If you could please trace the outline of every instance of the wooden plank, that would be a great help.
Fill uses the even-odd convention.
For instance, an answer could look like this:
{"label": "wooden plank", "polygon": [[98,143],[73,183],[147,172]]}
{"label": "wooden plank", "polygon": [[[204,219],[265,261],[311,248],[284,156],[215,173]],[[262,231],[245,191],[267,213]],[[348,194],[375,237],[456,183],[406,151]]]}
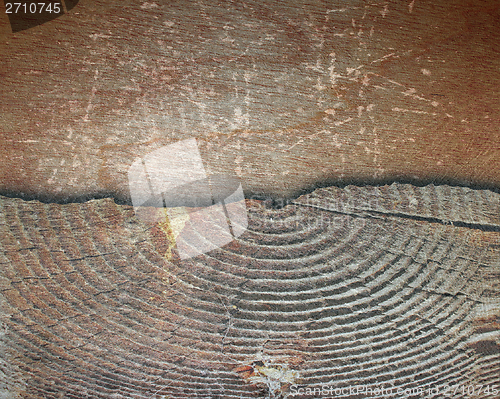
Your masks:
{"label": "wooden plank", "polygon": [[[449,197],[435,195],[442,187],[411,188],[402,184],[388,187],[325,188],[280,209],[267,208],[263,202],[247,201],[249,224],[246,232],[224,247],[187,260],[173,262],[163,256],[152,228],[138,220],[131,206],[117,205],[109,199],[62,205],[1,197],[2,270],[3,350],[7,362],[2,381],[9,390],[27,398],[78,397],[106,398],[145,397],[306,397],[306,389],[346,389],[353,386],[361,392],[348,398],[363,397],[363,389],[421,390],[445,393],[447,386],[459,387],[453,398],[462,397],[461,387],[490,386],[490,394],[480,392],[477,397],[490,399],[494,383],[498,385],[500,346],[498,323],[500,315],[500,227],[465,223],[470,213],[452,224],[425,216],[377,213],[371,215],[360,201],[378,191],[385,206],[402,207],[392,194],[398,192],[410,199],[435,198],[436,209],[449,209],[449,204],[466,201],[471,192],[458,189]],[[479,215],[500,196],[487,192],[475,196]],[[328,209],[333,202],[341,207]]]}
{"label": "wooden plank", "polygon": [[110,195],[124,202],[130,201],[126,173],[135,158],[182,139],[197,137],[206,163],[213,173],[236,172],[242,179],[247,196],[260,194],[292,198],[319,185],[355,183],[376,184],[397,180],[422,185],[433,182],[498,189],[500,164],[499,125],[500,108],[499,6],[497,1],[455,1],[324,2],[320,1],[210,2],[206,1],[138,2],[127,0],[118,2],[82,1],[66,15],[32,29],[12,34],[5,13],[1,15],[0,44],[2,79],[0,149],[5,162],[0,165],[0,189],[3,194],[59,201]]}
{"label": "wooden plank", "polygon": [[[6,13],[0,11],[0,155],[0,195],[0,227],[0,394],[27,398],[232,397],[302,397],[309,389],[381,388],[408,389],[407,396],[432,395],[462,398],[482,384],[478,398],[495,398],[499,380],[499,231],[500,111],[499,2],[489,0],[349,2],[299,1],[227,1],[111,2],[81,1],[64,15],[29,30],[12,33]],[[281,210],[267,205],[271,202],[248,200],[249,229],[228,246],[183,262],[164,258],[172,243],[163,229],[144,225],[131,208],[127,172],[134,161],[163,146],[196,137],[208,174],[237,174],[248,198],[289,199]],[[366,390],[347,394],[351,398],[371,396]]]}

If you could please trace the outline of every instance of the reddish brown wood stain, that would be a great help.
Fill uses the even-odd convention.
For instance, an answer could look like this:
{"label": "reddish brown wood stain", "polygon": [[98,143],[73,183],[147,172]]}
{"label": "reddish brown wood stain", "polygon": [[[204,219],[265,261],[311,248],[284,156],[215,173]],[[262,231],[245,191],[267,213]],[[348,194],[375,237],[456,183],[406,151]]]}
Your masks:
{"label": "reddish brown wood stain", "polygon": [[128,200],[127,169],[136,157],[181,138],[197,137],[205,147],[205,160],[213,172],[237,169],[248,195],[259,193],[277,196],[293,196],[318,184],[350,182],[374,183],[395,180],[460,184],[498,187],[500,176],[500,105],[499,8],[497,2],[460,1],[439,3],[426,1],[369,4],[361,2],[343,8],[316,2],[277,3],[206,6],[181,1],[164,6],[81,2],[71,13],[39,27],[12,35],[3,13],[0,40],[2,59],[2,151],[1,192],[60,200],[96,195],[112,195],[121,200]]}

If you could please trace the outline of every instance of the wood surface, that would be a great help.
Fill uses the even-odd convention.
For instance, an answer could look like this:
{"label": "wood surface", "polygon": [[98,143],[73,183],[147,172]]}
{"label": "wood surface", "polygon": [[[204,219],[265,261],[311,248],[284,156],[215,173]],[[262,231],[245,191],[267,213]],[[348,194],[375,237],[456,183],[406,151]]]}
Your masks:
{"label": "wood surface", "polygon": [[355,183],[364,184],[398,181],[417,184],[442,183],[497,189],[500,183],[500,4],[496,1],[310,1],[192,1],[146,2],[127,0],[118,2],[82,1],[66,15],[32,29],[12,34],[4,13],[0,33],[1,96],[0,109],[2,157],[0,190],[3,194],[52,201],[66,201],[107,195],[128,203],[127,171],[134,159],[162,146],[185,138],[198,138],[206,162],[213,173],[235,172],[241,177],[246,194],[293,198],[320,185]]}
{"label": "wood surface", "polygon": [[[380,187],[323,188],[281,209],[266,208],[261,201],[248,201],[249,226],[246,232],[227,246],[192,259],[174,262],[160,256],[154,230],[136,219],[133,208],[107,199],[64,205],[1,197],[2,275],[4,346],[3,385],[22,398],[309,398],[298,394],[300,388],[380,387],[397,391],[438,389],[438,397],[463,398],[462,389],[476,388],[475,398],[496,398],[491,389],[500,376],[500,338],[497,330],[500,317],[500,195],[487,191],[431,186],[421,188],[398,184]],[[477,391],[479,385],[491,387],[489,393]],[[346,395],[350,398],[371,397],[362,393]],[[407,394],[412,398],[422,398],[425,394]],[[453,389],[445,395],[447,385]]]}
{"label": "wood surface", "polygon": [[[463,398],[462,387],[500,385],[500,219],[500,5],[497,0],[405,1],[197,1],[82,0],[69,13],[34,28],[13,34],[0,4],[0,326],[0,398],[291,398],[294,387],[368,385],[406,389],[460,387],[447,397]],[[127,172],[134,160],[166,145],[195,137],[209,174],[237,174],[248,198],[249,230],[227,246],[187,261],[171,261],[161,255],[173,244],[137,219],[131,206]],[[492,391],[477,393],[477,398],[497,398]]]}

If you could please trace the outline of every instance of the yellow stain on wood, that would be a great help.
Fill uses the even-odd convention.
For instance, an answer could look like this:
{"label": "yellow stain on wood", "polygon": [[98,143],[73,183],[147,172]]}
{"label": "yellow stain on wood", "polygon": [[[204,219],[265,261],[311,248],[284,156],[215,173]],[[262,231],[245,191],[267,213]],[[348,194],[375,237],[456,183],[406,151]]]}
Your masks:
{"label": "yellow stain on wood", "polygon": [[165,252],[162,256],[166,259],[170,261],[173,259],[173,251],[176,245],[176,241],[189,219],[189,214],[186,207],[177,207],[173,208],[164,208],[161,210],[163,214],[157,224],[158,228],[164,233],[167,241],[167,248]]}

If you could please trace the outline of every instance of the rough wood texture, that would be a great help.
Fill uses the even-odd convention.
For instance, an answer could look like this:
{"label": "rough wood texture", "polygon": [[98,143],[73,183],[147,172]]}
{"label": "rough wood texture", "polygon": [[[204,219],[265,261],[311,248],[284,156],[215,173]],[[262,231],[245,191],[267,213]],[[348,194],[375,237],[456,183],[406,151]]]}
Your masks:
{"label": "rough wood texture", "polygon": [[422,185],[433,182],[489,188],[500,187],[500,55],[500,6],[498,0],[332,1],[308,0],[266,1],[105,1],[81,1],[70,13],[38,27],[12,35],[5,13],[0,14],[1,123],[0,154],[9,161],[0,164],[0,192],[6,194],[50,200],[64,200],[99,195],[129,200],[126,173],[135,158],[176,140],[197,137],[213,173],[237,170],[248,195],[259,193],[293,198],[316,185],[405,181]]}
{"label": "rough wood texture", "polygon": [[[291,397],[298,387],[341,387],[366,385],[397,389],[438,388],[442,393],[447,385],[500,384],[500,229],[498,218],[500,196],[491,192],[446,187],[396,185],[381,187],[326,188],[300,198],[282,209],[270,209],[255,201],[248,201],[249,229],[230,245],[187,261],[169,263],[156,252],[152,230],[138,221],[131,207],[118,205],[108,198],[79,204],[45,204],[1,197],[0,228],[2,244],[0,289],[3,297],[2,338],[5,355],[0,376],[3,388],[24,398],[274,398]],[[474,396],[480,398],[496,398],[491,392]],[[450,398],[464,398],[460,390]]]}
{"label": "rough wood texture", "polygon": [[473,190],[461,187],[437,186],[417,187],[410,185],[393,184],[389,186],[371,187],[348,186],[343,189],[336,187],[331,187],[317,190],[311,194],[303,196],[293,201],[294,204],[308,205],[335,212],[362,215],[370,215],[423,218],[443,223],[457,223],[472,225],[478,228],[489,229],[498,229],[500,225],[500,203],[498,194],[485,190]]}
{"label": "rough wood texture", "polygon": [[[500,187],[500,5],[497,0],[326,1],[316,0],[252,1],[124,1],[82,0],[69,14],[27,31],[11,34],[6,15],[0,11],[0,194],[49,202],[108,196],[123,204],[130,200],[126,172],[135,159],[178,140],[196,137],[209,173],[238,173],[249,197],[255,194],[293,198],[318,186],[405,181],[421,186],[430,182],[490,188],[490,192],[440,186],[329,187],[312,193],[279,210],[250,201],[250,229],[230,245],[190,261],[169,262],[159,255],[169,248],[158,233],[137,221],[131,208],[108,199],[64,205],[1,198],[1,317],[0,394],[30,398],[192,398],[283,397],[293,386],[371,384],[405,388],[499,383],[499,196],[492,191]],[[495,397],[484,392],[476,397]]]}

